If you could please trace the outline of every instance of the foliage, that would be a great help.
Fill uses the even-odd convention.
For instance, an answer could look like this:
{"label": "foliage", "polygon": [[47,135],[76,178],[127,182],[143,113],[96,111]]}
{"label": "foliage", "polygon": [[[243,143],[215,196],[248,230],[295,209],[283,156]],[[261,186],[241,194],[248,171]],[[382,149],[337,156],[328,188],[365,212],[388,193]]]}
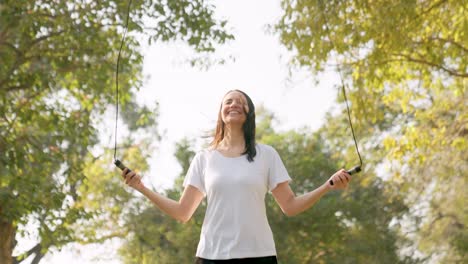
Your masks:
{"label": "foliage", "polygon": [[[128,1],[31,1],[1,1],[0,6],[0,232],[0,263],[11,263],[15,235],[26,235],[24,225],[32,222],[37,223],[37,245],[27,252],[19,252],[14,261],[20,261],[30,255],[36,255],[31,263],[36,263],[52,248],[59,248],[71,241],[87,242],[100,241],[106,237],[121,235],[121,232],[99,234],[99,227],[109,228],[110,219],[118,220],[125,209],[122,205],[131,200],[125,192],[119,191],[115,168],[109,164],[111,159],[110,151],[102,149],[98,135],[104,115],[114,101],[114,86],[117,55],[127,15]],[[140,107],[135,102],[135,93],[141,86],[142,57],[136,35],[145,34],[150,41],[184,41],[197,51],[204,53],[213,51],[215,46],[233,38],[225,29],[226,22],[213,19],[213,6],[205,1],[161,1],[135,0],[130,7],[129,31],[121,57],[119,75],[121,101],[125,113],[122,118],[128,123],[129,132],[155,129],[157,108]],[[136,162],[144,170],[146,157],[141,153],[152,146],[143,138],[129,138],[133,140],[122,144],[129,156],[128,166]],[[89,224],[89,231],[78,234],[83,223]]]}
{"label": "foliage", "polygon": [[[467,213],[462,204],[466,201],[468,146],[466,136],[468,132],[467,98],[468,57],[466,12],[467,8],[466,1],[341,1],[296,1],[282,0],[284,13],[276,28],[284,45],[295,53],[293,64],[308,67],[315,72],[327,69],[329,63],[335,64],[343,75],[348,86],[354,119],[360,129],[361,145],[366,146],[366,172],[379,172],[394,183],[399,184],[398,192],[405,195],[407,205],[411,208],[410,213],[399,225],[413,227],[401,229],[402,235],[413,240],[412,253],[420,251],[434,261],[449,262],[462,262],[466,257],[466,237]],[[350,137],[341,135],[343,127],[339,125],[347,118],[343,116],[330,117],[324,129],[332,145]],[[349,145],[341,145],[343,152],[349,152]],[[383,168],[390,167],[386,172]]]}
{"label": "foliage", "polygon": [[[206,206],[206,202],[202,202],[201,206],[197,210],[189,223],[183,224],[171,218],[152,205],[143,207],[142,212],[137,212],[129,216],[126,226],[128,227],[131,235],[126,241],[119,251],[126,263],[190,263],[194,262],[194,256],[198,242]],[[189,167],[190,162],[196,153],[191,150],[191,142],[185,139],[176,144],[176,157],[182,167],[181,175],[177,179],[173,188],[166,191],[164,195],[175,200],[179,199],[183,189],[182,182]]]}

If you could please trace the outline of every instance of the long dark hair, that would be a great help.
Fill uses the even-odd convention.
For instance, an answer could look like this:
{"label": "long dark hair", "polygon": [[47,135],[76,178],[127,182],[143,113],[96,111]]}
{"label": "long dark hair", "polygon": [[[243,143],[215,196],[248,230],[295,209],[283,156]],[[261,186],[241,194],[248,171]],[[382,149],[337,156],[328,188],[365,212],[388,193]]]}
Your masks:
{"label": "long dark hair", "polygon": [[[228,94],[232,92],[238,92],[244,95],[247,101],[249,111],[246,115],[246,120],[243,125],[243,129],[245,142],[245,151],[241,154],[247,154],[247,158],[249,162],[252,162],[254,157],[256,156],[256,148],[255,133],[256,129],[255,116],[255,107],[250,97],[244,92],[236,89],[228,91],[223,98]],[[216,148],[223,139],[225,130],[225,124],[222,119],[222,102],[220,108],[218,115],[218,118],[213,141],[209,145]]]}

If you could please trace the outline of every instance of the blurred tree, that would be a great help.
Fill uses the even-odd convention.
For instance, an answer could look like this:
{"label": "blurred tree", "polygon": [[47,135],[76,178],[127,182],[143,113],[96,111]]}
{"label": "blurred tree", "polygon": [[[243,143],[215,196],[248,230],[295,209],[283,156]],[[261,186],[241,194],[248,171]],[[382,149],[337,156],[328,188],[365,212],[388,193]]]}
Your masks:
{"label": "blurred tree", "polygon": [[[178,222],[165,214],[148,202],[144,208],[139,212],[129,215],[127,222],[131,236],[125,242],[119,251],[123,258],[125,263],[143,264],[164,263],[193,263],[203,221],[204,214],[206,207],[206,201],[203,201],[189,222],[185,224]],[[187,139],[185,139],[176,144],[176,150],[175,155],[182,168],[180,175],[176,180],[173,188],[166,190],[164,195],[178,201],[183,190],[182,184],[189,167],[191,161],[195,154],[192,149],[192,142]]]}
{"label": "blurred tree", "polygon": [[[410,255],[422,254],[425,259],[447,263],[464,262],[468,253],[467,208],[463,205],[467,199],[468,157],[468,113],[467,72],[468,56],[468,24],[466,18],[467,2],[442,0],[410,1],[296,1],[282,0],[284,14],[275,27],[284,45],[295,53],[293,64],[310,68],[314,72],[330,69],[329,63],[339,66],[350,88],[349,97],[352,104],[353,114],[359,128],[359,137],[366,153],[365,175],[374,170],[400,186],[395,191],[405,196],[405,200],[411,211],[400,223],[402,235],[413,240],[414,246],[404,246]],[[341,145],[343,153],[351,153],[350,145],[338,143],[350,137],[341,124],[347,122],[345,114],[330,118],[322,133],[328,134],[330,147]]]}
{"label": "blurred tree", "polygon": [[[59,249],[67,243],[74,241],[85,243],[102,240],[121,233],[111,231],[109,216],[120,218],[119,213],[130,210],[122,206],[132,198],[114,184],[121,184],[115,176],[115,169],[110,163],[111,158],[110,151],[95,151],[99,143],[98,130],[104,113],[114,101],[114,78],[117,54],[121,41],[129,1],[7,1],[0,2],[0,239],[0,263],[17,263],[31,255],[32,263],[37,263],[51,248]],[[141,107],[135,103],[135,93],[141,86],[142,57],[136,35],[146,34],[148,41],[183,41],[202,54],[213,52],[216,46],[234,37],[225,31],[226,21],[216,21],[213,16],[213,6],[205,1],[162,1],[134,0],[130,8],[129,35],[122,53],[119,78],[123,108],[123,120],[127,122],[130,132],[140,129],[153,130],[156,124],[157,108]],[[142,169],[146,168],[144,151],[151,147],[151,143],[141,138],[130,137],[122,146],[129,149],[127,166],[137,162]],[[37,229],[31,233],[36,234],[38,244],[25,252],[12,253],[17,244],[15,238],[28,232],[24,227],[28,223]],[[90,227],[101,227],[110,231],[102,235]],[[91,225],[85,230],[84,223]]]}

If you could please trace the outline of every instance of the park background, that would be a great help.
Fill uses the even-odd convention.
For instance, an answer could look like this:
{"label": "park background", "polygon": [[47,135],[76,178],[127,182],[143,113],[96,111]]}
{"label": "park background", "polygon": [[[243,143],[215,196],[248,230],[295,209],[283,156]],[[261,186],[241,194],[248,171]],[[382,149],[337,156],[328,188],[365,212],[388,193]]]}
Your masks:
{"label": "park background", "polygon": [[[292,186],[298,195],[313,189],[326,180],[337,168],[354,166],[357,161],[340,86],[339,67],[347,86],[353,121],[364,162],[364,171],[353,179],[353,185],[344,193],[331,193],[306,213],[292,218],[285,217],[271,197],[267,196],[268,212],[281,263],[465,263],[468,246],[466,197],[467,161],[467,26],[465,1],[134,1],[130,8],[129,32],[121,55],[120,84],[119,157],[144,175],[145,183],[175,199],[179,196],[183,177],[193,155],[210,141],[206,137],[214,127],[221,98],[229,89],[241,89],[250,94],[257,106],[257,141],[275,146],[293,179]],[[204,212],[204,204],[189,223],[181,224],[162,214],[138,194],[126,187],[119,178],[119,172],[112,164],[115,109],[115,66],[126,19],[128,1],[7,1],[0,4],[0,167],[0,263],[192,263]]]}

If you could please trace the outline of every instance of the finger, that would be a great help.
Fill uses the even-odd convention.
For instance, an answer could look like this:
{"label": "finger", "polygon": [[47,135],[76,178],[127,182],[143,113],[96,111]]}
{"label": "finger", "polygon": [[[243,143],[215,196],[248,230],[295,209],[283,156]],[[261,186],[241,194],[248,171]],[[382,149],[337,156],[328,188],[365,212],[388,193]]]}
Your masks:
{"label": "finger", "polygon": [[349,178],[347,175],[347,174],[342,175],[346,178],[346,182],[349,182],[350,179]]}
{"label": "finger", "polygon": [[127,185],[130,181],[136,174],[136,173],[132,171],[130,172],[125,176],[125,181]]}
{"label": "finger", "polygon": [[124,175],[125,178],[128,174],[129,174],[133,172],[134,171],[132,171],[126,167],[125,167],[123,171]]}
{"label": "finger", "polygon": [[138,181],[139,177],[139,175],[135,174],[130,177],[130,182],[133,182]]}
{"label": "finger", "polygon": [[134,186],[138,184],[141,180],[141,176],[137,175],[135,175],[130,181],[129,185],[133,187]]}
{"label": "finger", "polygon": [[339,178],[342,184],[346,183],[345,182],[343,178],[343,175],[339,175]]}
{"label": "finger", "polygon": [[345,179],[343,182],[343,187],[344,189],[348,188],[349,182],[351,177],[346,175],[345,173],[343,176],[342,174],[343,178],[344,179]]}

